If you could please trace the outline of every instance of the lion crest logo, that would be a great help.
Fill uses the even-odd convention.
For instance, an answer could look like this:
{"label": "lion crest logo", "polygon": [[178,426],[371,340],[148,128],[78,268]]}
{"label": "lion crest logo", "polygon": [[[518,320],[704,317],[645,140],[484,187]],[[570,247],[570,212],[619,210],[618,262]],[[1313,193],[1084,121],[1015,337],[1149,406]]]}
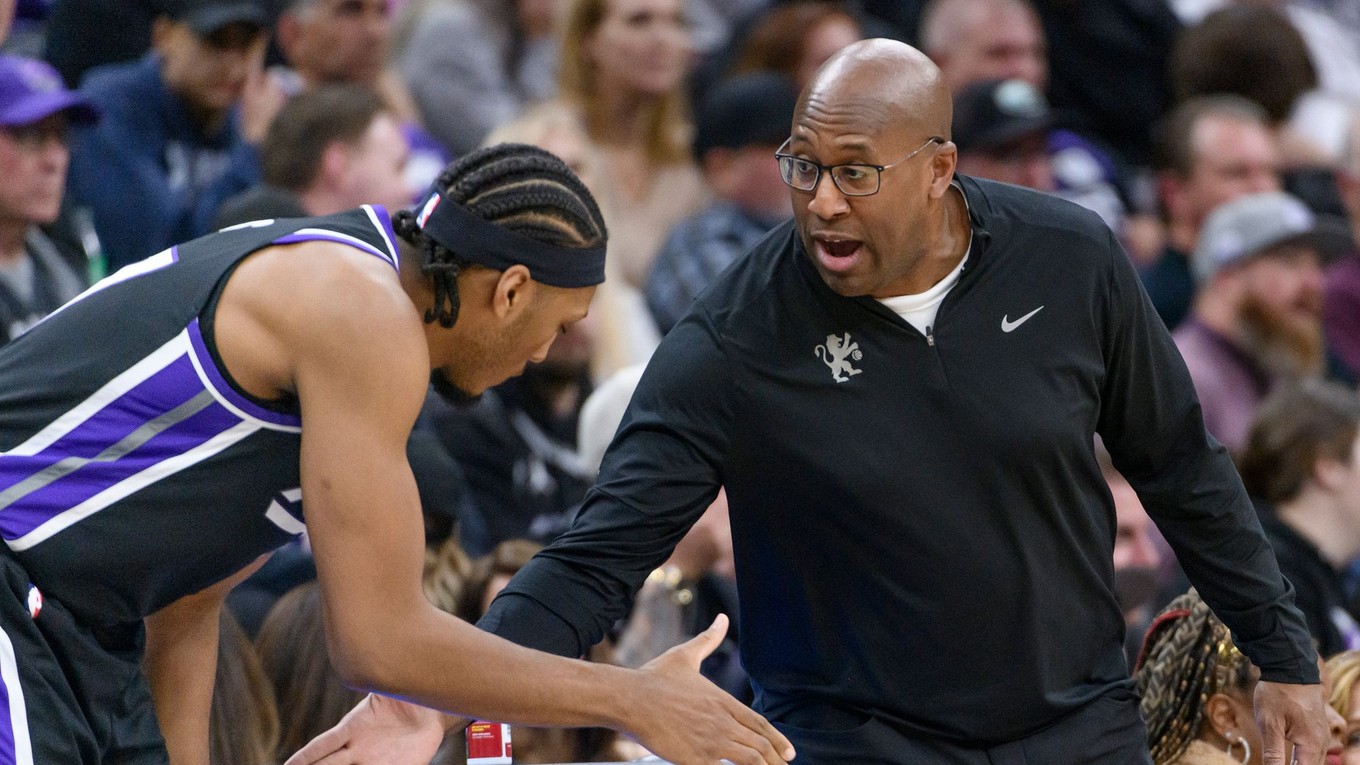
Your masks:
{"label": "lion crest logo", "polygon": [[861,359],[862,355],[857,342],[851,342],[849,333],[845,332],[842,337],[832,334],[827,336],[825,344],[820,344],[815,347],[814,352],[831,370],[834,380],[838,383],[847,382],[851,376],[859,374],[863,371],[852,367],[850,359],[857,361]]}

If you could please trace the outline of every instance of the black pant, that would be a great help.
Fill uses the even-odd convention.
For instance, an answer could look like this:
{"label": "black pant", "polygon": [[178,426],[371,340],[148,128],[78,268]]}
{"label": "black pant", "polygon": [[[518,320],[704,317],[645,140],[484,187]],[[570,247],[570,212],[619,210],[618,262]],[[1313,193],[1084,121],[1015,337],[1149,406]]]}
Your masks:
{"label": "black pant", "polygon": [[1151,765],[1145,727],[1141,719],[1137,694],[1130,690],[1118,689],[1102,696],[1026,738],[990,747],[974,747],[943,741],[907,737],[888,724],[872,717],[853,728],[842,730],[818,730],[775,722],[776,727],[791,740],[798,752],[795,765],[955,765]]}
{"label": "black pant", "polygon": [[95,632],[81,626],[61,604],[51,599],[39,603],[24,569],[6,554],[0,552],[0,708],[0,762],[23,762],[27,750],[35,764],[54,763],[77,765],[163,765],[169,760],[155,716],[148,684],[139,667],[144,646],[141,624]]}

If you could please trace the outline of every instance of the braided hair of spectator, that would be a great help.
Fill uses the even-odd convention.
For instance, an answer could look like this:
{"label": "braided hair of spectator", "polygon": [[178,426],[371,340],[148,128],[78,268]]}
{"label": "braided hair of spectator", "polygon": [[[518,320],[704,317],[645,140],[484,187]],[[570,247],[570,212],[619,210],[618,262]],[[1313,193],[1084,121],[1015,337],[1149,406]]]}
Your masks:
{"label": "braided hair of spectator", "polygon": [[[562,160],[547,151],[525,144],[500,144],[472,152],[448,166],[435,181],[436,190],[448,200],[460,204],[476,216],[538,241],[566,248],[586,248],[602,244],[607,236],[603,217],[592,195]],[[431,277],[435,294],[434,307],[423,316],[426,323],[437,321],[446,328],[455,325],[459,309],[457,275],[474,263],[423,233],[413,211],[403,210],[393,216],[394,233],[423,252],[422,272]]]}
{"label": "braided hair of spectator", "polygon": [[1229,630],[1210,610],[1194,589],[1171,602],[1152,623],[1144,642],[1135,673],[1137,688],[1142,697],[1141,710],[1147,725],[1149,746],[1155,765],[1175,762],[1201,733],[1208,701],[1214,694],[1230,690],[1249,691],[1254,682],[1251,664],[1233,644]]}

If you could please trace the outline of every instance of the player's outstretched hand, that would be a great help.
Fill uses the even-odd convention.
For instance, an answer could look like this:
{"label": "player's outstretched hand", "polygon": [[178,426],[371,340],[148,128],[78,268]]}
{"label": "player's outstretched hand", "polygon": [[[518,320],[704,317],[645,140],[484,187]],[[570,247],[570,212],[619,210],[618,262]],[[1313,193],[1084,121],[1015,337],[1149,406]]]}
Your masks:
{"label": "player's outstretched hand", "polygon": [[437,711],[375,694],[369,694],[334,727],[318,736],[287,760],[285,765],[428,765],[441,744],[446,728],[443,715]]}
{"label": "player's outstretched hand", "polygon": [[642,681],[634,686],[635,698],[631,699],[629,708],[636,710],[625,726],[627,732],[653,753],[677,765],[712,765],[724,759],[736,765],[781,765],[794,757],[792,744],[764,718],[697,673],[700,663],[720,645],[727,631],[727,616],[719,615],[707,630],[688,641],[671,649],[641,668]]}
{"label": "player's outstretched hand", "polygon": [[1329,733],[1325,703],[1319,684],[1292,684],[1260,681],[1255,692],[1255,709],[1263,740],[1263,762],[1267,765],[1321,765],[1328,745]]}

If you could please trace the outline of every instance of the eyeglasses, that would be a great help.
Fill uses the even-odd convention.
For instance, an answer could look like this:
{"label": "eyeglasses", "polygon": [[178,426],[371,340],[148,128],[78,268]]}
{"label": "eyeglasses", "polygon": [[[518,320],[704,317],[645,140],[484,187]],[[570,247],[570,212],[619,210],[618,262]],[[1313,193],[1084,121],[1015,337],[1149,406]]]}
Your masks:
{"label": "eyeglasses", "polygon": [[836,187],[846,196],[868,196],[879,192],[882,172],[907,161],[933,143],[943,143],[945,139],[935,135],[917,148],[897,161],[886,165],[876,165],[865,163],[851,163],[832,165],[822,165],[784,152],[792,139],[787,139],[775,154],[779,164],[781,176],[785,183],[796,190],[807,192],[817,189],[823,171],[829,172]]}

